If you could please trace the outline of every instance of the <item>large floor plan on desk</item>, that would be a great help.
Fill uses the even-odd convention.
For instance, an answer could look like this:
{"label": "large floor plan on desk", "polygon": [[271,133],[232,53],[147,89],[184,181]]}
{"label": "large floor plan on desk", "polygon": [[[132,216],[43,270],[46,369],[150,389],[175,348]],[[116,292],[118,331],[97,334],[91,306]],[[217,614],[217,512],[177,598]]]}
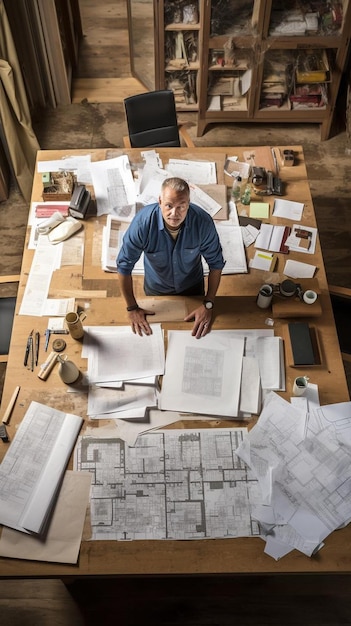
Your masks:
{"label": "large floor plan on desk", "polygon": [[140,436],[134,448],[127,447],[124,441],[111,438],[81,437],[76,454],[76,469],[93,473],[91,501],[92,538],[125,540],[148,539],[197,539],[223,537],[259,536],[259,527],[251,514],[252,507],[259,499],[257,481],[252,475],[249,469],[235,454],[246,429],[235,428],[222,430],[177,430],[149,433]]}

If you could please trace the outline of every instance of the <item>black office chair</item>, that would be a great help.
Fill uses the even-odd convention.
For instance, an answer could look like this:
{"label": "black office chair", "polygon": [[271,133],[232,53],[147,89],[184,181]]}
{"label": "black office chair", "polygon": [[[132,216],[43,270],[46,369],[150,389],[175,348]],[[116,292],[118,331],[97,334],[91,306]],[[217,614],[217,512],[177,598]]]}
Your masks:
{"label": "black office chair", "polygon": [[351,333],[350,329],[351,309],[351,289],[330,285],[329,286],[329,291],[331,299],[337,331],[342,358],[346,361],[351,362]]}
{"label": "black office chair", "polygon": [[139,148],[152,147],[180,147],[182,138],[187,147],[194,147],[194,144],[183,125],[178,123],[174,97],[174,93],[170,90],[159,90],[128,97],[124,101],[125,111],[129,136],[123,138],[125,147]]}

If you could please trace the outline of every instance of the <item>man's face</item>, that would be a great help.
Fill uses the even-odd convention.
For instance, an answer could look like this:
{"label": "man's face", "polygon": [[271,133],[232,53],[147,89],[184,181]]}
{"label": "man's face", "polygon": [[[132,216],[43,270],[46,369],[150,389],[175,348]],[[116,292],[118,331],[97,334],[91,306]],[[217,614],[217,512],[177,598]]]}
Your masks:
{"label": "man's face", "polygon": [[162,215],[165,223],[170,230],[177,230],[185,219],[189,206],[189,194],[186,192],[178,192],[171,188],[166,187],[163,191],[159,199]]}

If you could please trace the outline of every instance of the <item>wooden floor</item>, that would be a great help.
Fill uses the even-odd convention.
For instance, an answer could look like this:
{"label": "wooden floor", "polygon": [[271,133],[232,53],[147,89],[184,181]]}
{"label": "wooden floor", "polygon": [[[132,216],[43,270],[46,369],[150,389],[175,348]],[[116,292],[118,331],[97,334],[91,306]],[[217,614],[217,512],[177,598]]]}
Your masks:
{"label": "wooden floor", "polygon": [[[59,580],[21,580],[0,582],[0,626],[111,626],[164,626],[343,626],[351,624],[351,579],[347,576],[305,576],[175,578],[167,579],[116,579],[76,581],[66,586]],[[124,97],[140,89],[140,84],[131,77],[128,44],[126,0],[80,0],[84,34],[79,63],[73,83],[73,104],[53,111],[37,111],[33,117],[33,124],[42,149],[78,147],[86,148],[122,146],[122,138],[126,131],[122,102]],[[350,156],[345,154],[346,138],[342,130],[321,144],[318,126],[274,125],[219,125],[209,128],[203,137],[196,138],[196,114],[181,114],[181,118],[189,122],[191,135],[197,145],[275,145],[298,144],[303,145],[329,282],[351,287],[351,214],[350,197],[351,181]],[[20,270],[28,208],[14,185],[9,200],[0,206],[0,274],[17,274]],[[0,295],[12,295],[15,285],[10,285],[11,293],[0,291]],[[5,369],[0,363],[0,386]]]}
{"label": "wooden floor", "polygon": [[146,88],[135,78],[131,76],[122,78],[102,78],[98,77],[86,78],[74,78],[72,86],[72,103],[79,103],[85,100],[90,103],[123,103],[123,100],[130,95],[144,92]]}

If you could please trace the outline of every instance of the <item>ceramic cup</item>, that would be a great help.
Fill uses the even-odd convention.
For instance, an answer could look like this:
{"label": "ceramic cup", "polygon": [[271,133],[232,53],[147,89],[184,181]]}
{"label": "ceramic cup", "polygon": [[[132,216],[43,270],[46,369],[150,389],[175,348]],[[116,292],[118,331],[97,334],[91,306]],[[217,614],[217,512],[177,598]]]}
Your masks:
{"label": "ceramic cup", "polygon": [[265,284],[260,288],[259,293],[257,299],[257,306],[260,308],[264,309],[268,308],[271,304],[273,295],[273,290],[272,286],[268,284]]}
{"label": "ceramic cup", "polygon": [[280,290],[281,295],[285,296],[286,297],[291,297],[295,295],[297,290],[297,285],[292,281],[288,279],[286,279],[281,283],[279,288]]}
{"label": "ceramic cup", "polygon": [[73,312],[68,312],[65,317],[65,321],[69,332],[72,338],[79,339],[83,338],[84,334],[84,329],[82,323],[82,321],[86,318],[86,314],[83,312],[79,313]]}
{"label": "ceramic cup", "polygon": [[308,386],[308,384],[309,378],[305,376],[303,376],[295,378],[293,385],[293,395],[296,396],[302,396],[305,392]]}
{"label": "ceramic cup", "polygon": [[303,299],[306,304],[313,304],[317,299],[317,294],[315,291],[311,290],[306,290],[303,295]]}

